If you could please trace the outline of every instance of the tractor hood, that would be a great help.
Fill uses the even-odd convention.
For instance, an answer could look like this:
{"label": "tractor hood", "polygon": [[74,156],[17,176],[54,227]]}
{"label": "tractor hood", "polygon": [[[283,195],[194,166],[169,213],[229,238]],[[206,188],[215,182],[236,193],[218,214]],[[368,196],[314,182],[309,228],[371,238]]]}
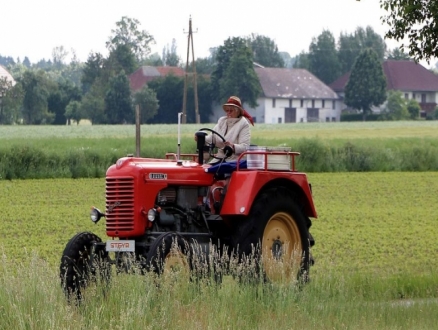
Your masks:
{"label": "tractor hood", "polygon": [[178,161],[171,159],[138,158],[134,157],[122,157],[108,169],[106,175],[108,177],[124,177],[128,176],[140,179],[144,182],[155,183],[159,182],[173,185],[200,186],[209,186],[213,184],[215,174],[205,171],[212,166],[208,164],[200,165],[196,162],[188,160]]}

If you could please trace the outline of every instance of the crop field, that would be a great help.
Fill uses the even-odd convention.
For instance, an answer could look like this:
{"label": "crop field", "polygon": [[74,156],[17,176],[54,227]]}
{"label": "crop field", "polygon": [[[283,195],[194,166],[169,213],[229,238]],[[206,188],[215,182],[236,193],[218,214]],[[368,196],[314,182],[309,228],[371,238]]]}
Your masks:
{"label": "crop field", "polygon": [[[109,295],[91,290],[83,307],[67,306],[59,284],[58,271],[61,254],[68,240],[79,231],[92,231],[105,240],[105,219],[95,225],[90,221],[89,212],[91,206],[105,209],[105,178],[67,179],[0,180],[0,233],[0,306],[3,316],[0,320],[0,329],[89,329],[106,328],[129,329],[342,329],[433,329],[438,323],[438,206],[438,171],[384,171],[380,172],[356,172],[308,173],[318,214],[310,230],[317,241],[312,251],[316,263],[311,269],[311,282],[303,289],[283,285],[247,287],[227,278],[221,286],[183,283],[180,279],[164,279],[158,286],[154,278],[147,276],[114,276]],[[375,147],[381,144],[414,148],[416,143],[422,143],[434,153],[434,146],[438,147],[438,122],[386,122],[382,123],[338,123],[295,125],[258,125],[252,130],[254,139],[261,145],[289,145],[297,139],[319,139],[329,144],[350,142]],[[134,143],[135,130],[132,126],[6,127],[0,128],[0,149],[19,145],[58,150],[73,148],[115,148],[122,157]],[[159,125],[159,127],[142,126],[142,145],[149,143],[159,151],[176,148],[177,125]],[[182,129],[185,144],[194,144],[193,135],[199,125],[185,125]]]}
{"label": "crop field", "polygon": [[[312,271],[315,276],[329,272],[357,272],[388,276],[394,274],[404,274],[421,275],[438,269],[438,245],[436,241],[438,234],[438,208],[433,206],[437,204],[438,186],[438,172],[405,173],[389,172],[387,173],[341,173],[309,174],[309,179],[312,184],[314,198],[319,217],[313,221],[312,232],[317,242],[312,252],[318,261]],[[104,210],[105,200],[105,179],[49,179],[47,180],[26,180],[0,181],[0,208],[2,212],[0,226],[3,237],[0,244],[3,251],[13,262],[25,261],[34,250],[52,266],[56,267],[65,244],[73,235],[80,231],[93,231],[104,239],[105,233],[104,220],[95,226],[89,218],[89,210],[92,205]]]}
{"label": "crop field", "polygon": [[[333,328],[364,329],[430,329],[437,322],[438,296],[438,245],[436,240],[438,236],[436,198],[438,194],[438,172],[389,173],[314,173],[309,176],[319,217],[313,221],[312,232],[316,240],[313,253],[317,263],[311,269],[312,281],[302,293],[288,287],[274,287],[267,291],[236,286],[233,282],[226,283],[219,289],[209,285],[196,289],[178,281],[163,282],[161,290],[153,285],[149,277],[114,277],[112,295],[103,302],[102,292],[93,293],[84,309],[76,311],[66,308],[57,276],[60,257],[67,241],[79,231],[93,231],[105,240],[104,220],[95,226],[89,219],[89,206],[104,207],[104,179],[61,179],[0,181],[0,208],[3,212],[0,227],[3,259],[0,263],[0,306],[9,317],[0,321],[0,328],[35,329],[89,329],[99,326],[140,329],[146,324],[152,329],[163,326],[169,329],[192,328],[207,329],[263,329],[273,324],[280,329],[305,327],[311,329]],[[34,308],[34,303],[43,299],[50,299],[55,310],[44,304]],[[188,314],[197,316],[187,319]]]}

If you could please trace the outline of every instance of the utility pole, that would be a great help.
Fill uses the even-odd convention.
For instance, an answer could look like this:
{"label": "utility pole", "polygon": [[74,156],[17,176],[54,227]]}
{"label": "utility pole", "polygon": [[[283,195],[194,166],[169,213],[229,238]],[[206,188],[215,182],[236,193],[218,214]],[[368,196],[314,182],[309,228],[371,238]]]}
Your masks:
{"label": "utility pole", "polygon": [[187,107],[187,88],[189,71],[189,67],[190,47],[192,52],[192,70],[191,74],[193,79],[195,110],[196,123],[199,124],[200,122],[200,118],[198,106],[197,84],[197,80],[195,60],[194,51],[193,41],[192,20],[190,16],[189,23],[188,39],[187,54],[185,74],[184,89],[183,101],[182,122],[185,123],[187,122],[186,105]]}

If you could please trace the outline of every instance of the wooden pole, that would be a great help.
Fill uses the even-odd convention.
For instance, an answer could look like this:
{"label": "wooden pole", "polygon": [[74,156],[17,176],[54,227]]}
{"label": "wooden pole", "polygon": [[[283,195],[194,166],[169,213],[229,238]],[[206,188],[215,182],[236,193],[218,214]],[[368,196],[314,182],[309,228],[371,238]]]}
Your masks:
{"label": "wooden pole", "polygon": [[[192,55],[192,63],[193,75],[194,91],[195,111],[196,119],[196,123],[199,124],[200,124],[200,118],[198,106],[197,84],[196,66],[195,63],[194,47],[193,42],[193,37],[192,33],[189,34],[191,35]],[[191,31],[192,27],[191,24],[191,20],[190,22],[190,33]]]}
{"label": "wooden pole", "polygon": [[186,105],[187,107],[187,93],[188,75],[190,56],[190,45],[192,52],[192,70],[194,89],[195,114],[195,119],[197,124],[201,123],[200,122],[200,118],[198,106],[197,82],[196,70],[194,50],[193,40],[192,21],[190,16],[189,23],[188,42],[187,49],[186,66],[185,73],[184,90],[183,99],[182,122],[185,123],[187,122]]}
{"label": "wooden pole", "polygon": [[136,105],[136,157],[140,157],[140,119],[140,110],[139,105]]}

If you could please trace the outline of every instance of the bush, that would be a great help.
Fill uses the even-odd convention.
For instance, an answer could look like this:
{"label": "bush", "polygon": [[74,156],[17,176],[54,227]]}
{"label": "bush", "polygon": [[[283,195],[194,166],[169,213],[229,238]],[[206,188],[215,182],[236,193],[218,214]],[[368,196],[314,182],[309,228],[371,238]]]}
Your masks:
{"label": "bush", "polygon": [[[360,113],[356,114],[346,113],[345,114],[341,114],[341,118],[340,121],[343,122],[363,121],[363,115]],[[374,114],[368,114],[366,117],[366,121],[376,121],[380,120],[379,115],[380,114],[376,114],[372,113]]]}

